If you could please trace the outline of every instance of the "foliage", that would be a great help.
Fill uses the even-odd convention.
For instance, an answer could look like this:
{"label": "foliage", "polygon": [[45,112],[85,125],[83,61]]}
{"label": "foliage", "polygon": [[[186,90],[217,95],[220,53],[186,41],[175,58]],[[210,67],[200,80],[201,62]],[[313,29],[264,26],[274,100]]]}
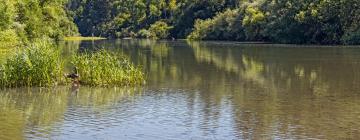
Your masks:
{"label": "foliage", "polygon": [[264,13],[257,7],[253,5],[250,5],[245,8],[244,17],[242,21],[242,26],[243,26],[245,31],[246,39],[251,41],[256,40],[260,40],[263,38],[260,32],[261,32],[260,30],[262,29],[262,25],[264,25],[265,17]]}
{"label": "foliage", "polygon": [[137,38],[151,38],[152,35],[150,31],[145,29],[141,29],[137,34]]}
{"label": "foliage", "polygon": [[7,59],[5,63],[1,65],[0,76],[0,87],[10,87],[33,86],[49,86],[54,85],[63,80],[62,78],[63,76],[62,71],[63,67],[63,63],[60,57],[60,53],[57,49],[45,42],[39,42],[33,44],[22,50],[20,50],[12,57]]}
{"label": "foliage", "polygon": [[345,43],[343,44],[360,44],[360,29],[357,31],[352,32],[348,32],[342,37],[342,41]]}
{"label": "foliage", "polygon": [[169,34],[169,30],[173,28],[174,27],[169,26],[167,23],[160,21],[158,21],[156,22],[150,26],[150,27],[148,31],[150,32],[151,38],[160,39],[164,39],[168,38]]}
{"label": "foliage", "polygon": [[196,21],[194,26],[194,30],[188,37],[188,39],[201,40],[234,40],[241,41],[245,40],[245,34],[244,29],[239,21],[240,20],[239,11],[237,10],[231,10],[229,9],[222,13],[219,13],[218,15],[211,19],[203,20],[198,20]]}
{"label": "foliage", "polygon": [[73,63],[78,69],[79,74],[81,78],[80,79],[83,84],[94,86],[130,86],[139,85],[144,83],[144,75],[140,69],[134,66],[126,59],[104,50],[99,51],[94,53],[87,53],[78,55],[74,57]]}
{"label": "foliage", "polygon": [[[321,44],[359,44],[359,36],[360,6],[356,0],[344,0],[340,1],[330,0],[308,1],[288,0],[269,1],[258,0],[241,3],[240,7],[235,9],[239,12],[236,14],[228,14],[228,11],[220,13],[212,19],[198,20],[195,24],[194,31],[187,37],[193,39],[205,39],[217,40],[215,39],[227,40],[229,34],[225,34],[221,31],[228,33],[232,31],[242,29],[245,34],[245,39],[239,39],[242,41],[266,41],[280,43],[289,43],[306,44],[310,43]],[[225,20],[221,17],[228,17],[236,18],[236,21],[230,20]],[[243,24],[236,26],[229,26],[240,21]],[[238,38],[232,36],[229,40],[239,40]],[[222,25],[217,23],[221,20],[225,22]],[[243,35],[243,32],[238,32],[237,35]]]}
{"label": "foliage", "polygon": [[175,17],[171,19],[173,23],[174,28],[171,32],[173,37],[180,38],[184,38],[192,32],[192,28],[193,28],[196,20],[199,19],[205,20],[206,19],[214,17],[217,13],[222,12],[227,9],[230,8],[234,8],[238,6],[238,4],[242,2],[242,0],[180,0],[178,3],[178,9],[175,13]]}
{"label": "foliage", "polygon": [[8,30],[0,31],[0,41],[1,47],[15,47],[19,45],[20,45],[19,37],[17,35],[15,31],[16,30],[9,29]]}
{"label": "foliage", "polygon": [[[118,37],[132,37],[133,33],[138,33],[142,29],[149,29],[151,25],[156,24],[157,21],[163,21],[174,27],[169,32],[170,37],[185,38],[187,34],[191,32],[195,20],[199,18],[204,19],[212,17],[218,12],[222,11],[227,8],[236,7],[238,0],[200,0],[202,1],[194,0],[104,0],[70,0],[67,6],[69,15],[73,16],[76,24],[79,26],[80,33],[84,36],[89,36]],[[145,33],[144,30],[140,33]]]}
{"label": "foliage", "polygon": [[280,43],[292,43],[305,44],[309,43],[322,44],[359,44],[358,38],[360,22],[360,5],[358,0],[318,0],[314,1],[306,0],[302,1],[296,0],[177,0],[30,0],[0,0],[0,35],[0,42],[2,46],[13,46],[26,44],[40,38],[50,38],[58,40],[64,37],[77,35],[77,25],[82,36],[92,36],[112,38],[138,37],[143,38],[181,38],[219,40],[254,41],[264,41]]}
{"label": "foliage", "polygon": [[[37,41],[37,42],[21,50],[16,51],[14,55],[7,59],[4,63],[0,65],[0,87],[4,88],[11,87],[34,86],[45,87],[66,83],[63,71],[65,63],[61,57],[61,51],[47,42],[41,41]],[[140,69],[140,68],[134,66],[126,59],[104,50],[94,53],[79,54],[74,56],[73,65],[77,67],[81,76],[81,81],[83,85],[100,86],[130,86],[139,85],[144,83],[144,75]]]}
{"label": "foliage", "polygon": [[71,18],[67,17],[65,10],[63,6],[68,0],[45,0],[47,1],[39,0],[0,0],[1,5],[0,6],[0,46],[11,47],[19,45],[25,45],[38,39],[49,38],[56,40],[58,40],[65,36],[77,34],[77,28],[71,20]]}

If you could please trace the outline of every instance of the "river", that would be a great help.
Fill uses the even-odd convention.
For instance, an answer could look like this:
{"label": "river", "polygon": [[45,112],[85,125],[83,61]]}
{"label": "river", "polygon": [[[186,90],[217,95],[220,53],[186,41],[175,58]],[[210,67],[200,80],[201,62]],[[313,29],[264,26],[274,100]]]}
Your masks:
{"label": "river", "polygon": [[315,46],[260,44],[248,44],[233,42],[214,42],[161,41],[139,40],[104,40],[102,41],[63,42],[59,44],[63,52],[64,59],[70,61],[71,54],[95,51],[99,48],[105,48],[126,56],[136,65],[141,66],[146,74],[147,84],[141,87],[111,88],[94,88],[83,86],[78,89],[74,89],[69,86],[62,86],[50,88],[27,88],[5,89],[0,91],[0,140],[35,139],[82,139],[86,140],[97,139],[110,139],[183,140],[187,139],[202,140],[273,139],[360,139],[360,48],[355,46]]}

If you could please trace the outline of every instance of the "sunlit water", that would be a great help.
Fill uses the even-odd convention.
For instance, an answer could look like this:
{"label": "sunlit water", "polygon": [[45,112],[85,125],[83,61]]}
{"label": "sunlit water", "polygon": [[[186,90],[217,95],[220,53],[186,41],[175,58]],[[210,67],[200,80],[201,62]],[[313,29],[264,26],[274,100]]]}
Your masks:
{"label": "sunlit water", "polygon": [[77,90],[67,86],[48,89],[38,88],[24,88],[1,90],[0,95],[0,140],[27,139],[82,139],[86,140],[97,139],[138,139],[153,140],[170,139],[179,140],[192,139],[196,140],[207,139],[211,140],[254,139],[360,139],[360,48],[341,46],[329,47],[307,46],[269,45],[252,45],[227,42],[214,42],[154,41],[118,40],[116,41],[76,42],[64,42],[59,45],[63,48],[64,59],[69,60],[72,54],[87,51],[94,51],[103,47],[129,57],[134,64],[142,66],[147,75],[147,85],[143,87],[113,88],[97,88],[81,87]]}

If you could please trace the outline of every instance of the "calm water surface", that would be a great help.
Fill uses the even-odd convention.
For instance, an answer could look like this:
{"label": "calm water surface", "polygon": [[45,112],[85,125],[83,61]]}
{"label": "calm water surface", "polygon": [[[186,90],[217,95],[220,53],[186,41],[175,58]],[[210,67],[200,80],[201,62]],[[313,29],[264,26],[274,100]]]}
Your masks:
{"label": "calm water surface", "polygon": [[83,139],[87,140],[96,139],[139,139],[154,140],[169,139],[180,140],[191,139],[195,140],[280,139],[360,139],[360,48],[343,46],[335,47],[240,44],[229,42],[206,42],[127,40],[115,40],[113,41],[79,42],[64,42],[60,44],[65,60],[69,62],[70,54],[94,51],[104,47],[129,57],[134,64],[142,66],[147,75],[147,85],[143,87],[123,88],[95,88],[83,87],[76,89],[67,86],[48,89],[38,88],[27,88],[9,89],[0,91],[0,140],[27,139]]}

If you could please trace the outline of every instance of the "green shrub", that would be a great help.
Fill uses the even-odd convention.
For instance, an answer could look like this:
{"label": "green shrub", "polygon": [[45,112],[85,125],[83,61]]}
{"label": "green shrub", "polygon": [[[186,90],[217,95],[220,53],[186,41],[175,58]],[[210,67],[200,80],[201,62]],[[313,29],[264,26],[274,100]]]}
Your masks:
{"label": "green shrub", "polygon": [[247,7],[244,12],[244,17],[242,21],[242,25],[244,28],[245,33],[247,40],[251,41],[258,40],[262,40],[263,37],[261,33],[262,29],[263,29],[262,26],[265,25],[265,15],[258,7],[249,5],[251,6],[249,6]]}
{"label": "green shrub", "polygon": [[217,14],[214,18],[210,19],[202,20],[196,20],[193,32],[186,38],[193,40],[232,40],[243,41],[246,39],[244,29],[241,22],[242,18],[241,13],[237,10],[226,10],[225,12]]}
{"label": "green shrub", "polygon": [[137,34],[137,38],[151,38],[151,32],[145,29],[141,29]]}
{"label": "green shrub", "polygon": [[1,65],[0,72],[0,87],[10,87],[33,86],[41,86],[39,87],[55,85],[59,82],[63,80],[63,76],[62,71],[63,67],[63,63],[60,57],[60,51],[48,43],[44,42],[40,42],[29,46],[23,50],[19,50],[15,55],[7,59],[4,64]]}
{"label": "green shrub", "polygon": [[156,22],[150,26],[150,28],[148,29],[151,34],[151,38],[158,39],[164,39],[168,38],[168,37],[170,33],[169,31],[174,27],[170,26],[165,22],[161,21],[158,21]]}
{"label": "green shrub", "polygon": [[116,38],[134,38],[136,36],[134,32],[129,30],[128,28],[124,28],[123,30],[122,28],[120,32],[116,32],[115,35]]}
{"label": "green shrub", "polygon": [[342,38],[343,45],[344,44],[348,44],[352,45],[356,44],[360,44],[360,29],[357,31],[351,32],[345,33],[345,34]]}
{"label": "green shrub", "polygon": [[199,40],[208,39],[207,36],[207,35],[210,31],[209,28],[211,25],[210,26],[211,22],[211,20],[210,19],[206,20],[199,20],[199,19],[195,21],[194,29],[193,32],[190,33],[187,38],[193,40]]}
{"label": "green shrub", "polygon": [[140,69],[134,66],[126,59],[104,50],[100,50],[99,52],[81,54],[74,57],[73,63],[78,69],[78,73],[79,73],[82,84],[93,86],[129,86],[140,85],[144,83],[144,75]]}
{"label": "green shrub", "polygon": [[15,31],[10,29],[9,30],[1,31],[0,32],[0,47],[15,47],[21,44],[20,43],[20,42],[18,37]]}

